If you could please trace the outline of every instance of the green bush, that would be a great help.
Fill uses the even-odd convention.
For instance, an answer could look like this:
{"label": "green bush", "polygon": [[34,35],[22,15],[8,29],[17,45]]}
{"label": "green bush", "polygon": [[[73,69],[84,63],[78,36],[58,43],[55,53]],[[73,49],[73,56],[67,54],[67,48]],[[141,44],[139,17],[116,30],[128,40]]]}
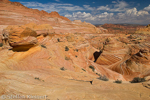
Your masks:
{"label": "green bush", "polygon": [[144,82],[146,81],[145,78],[136,77],[131,81],[129,82],[133,83],[137,83]]}
{"label": "green bush", "polygon": [[48,48],[44,45],[41,45],[41,47],[46,48]]}
{"label": "green bush", "polygon": [[3,43],[0,43],[0,47],[4,46],[3,45]]}
{"label": "green bush", "polygon": [[118,80],[118,79],[113,82],[116,83],[121,84],[122,82],[122,80]]}
{"label": "green bush", "polygon": [[58,37],[57,41],[60,42],[60,39]]}
{"label": "green bush", "polygon": [[110,80],[104,75],[102,76],[101,74],[99,78],[97,78],[97,79],[105,81],[106,81]]}
{"label": "green bush", "polygon": [[65,56],[65,60],[69,60],[71,59]]}
{"label": "green bush", "polygon": [[82,70],[86,72],[86,70],[82,68]]}
{"label": "green bush", "polygon": [[61,67],[60,70],[64,71],[66,69],[63,67]]}
{"label": "green bush", "polygon": [[40,80],[39,77],[35,77],[35,79]]}
{"label": "green bush", "polygon": [[66,45],[65,50],[65,51],[69,51],[69,49]]}
{"label": "green bush", "polygon": [[94,66],[90,65],[89,68],[91,68],[94,73],[95,69]]}
{"label": "green bush", "polygon": [[78,52],[78,49],[76,49],[76,52]]}
{"label": "green bush", "polygon": [[95,73],[99,76],[101,75],[99,73]]}
{"label": "green bush", "polygon": [[35,77],[36,80],[43,81],[44,83],[44,80],[42,80],[38,77]]}

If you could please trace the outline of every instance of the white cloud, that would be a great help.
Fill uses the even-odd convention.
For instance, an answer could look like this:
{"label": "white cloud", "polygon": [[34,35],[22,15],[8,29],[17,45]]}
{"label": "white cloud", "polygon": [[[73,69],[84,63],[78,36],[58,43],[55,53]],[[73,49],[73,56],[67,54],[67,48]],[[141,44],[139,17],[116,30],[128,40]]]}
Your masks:
{"label": "white cloud", "polygon": [[66,4],[54,3],[50,3],[44,4],[36,2],[21,2],[22,4],[28,7],[35,9],[44,10],[48,12],[55,11],[59,12],[62,11],[77,11],[81,10],[80,11],[85,9],[79,6],[76,6],[72,4]]}
{"label": "white cloud", "polygon": [[67,17],[71,19],[72,20],[81,19],[79,20],[86,21],[90,21],[103,20],[109,19],[115,14],[106,12],[96,15],[92,15],[91,13],[81,12],[75,12],[77,13],[70,14],[66,14],[65,17]]}
{"label": "white cloud", "polygon": [[71,11],[76,11],[83,10],[83,8],[78,6],[72,6],[74,5],[68,6],[61,6],[63,5],[59,6],[58,5],[57,9],[61,9]]}
{"label": "white cloud", "polygon": [[142,11],[144,10],[137,11],[137,9],[135,8],[131,9],[128,9],[124,14],[124,16],[127,16],[134,17],[147,15],[150,14],[146,11]]}
{"label": "white cloud", "polygon": [[106,10],[107,11],[111,9],[108,7],[108,5],[104,6],[101,6],[96,9],[99,10]]}
{"label": "white cloud", "polygon": [[144,8],[144,10],[150,11],[150,4],[149,6]]}
{"label": "white cloud", "polygon": [[86,9],[84,10],[95,10],[95,8],[94,7],[90,7],[90,5],[84,5],[82,6]]}
{"label": "white cloud", "polygon": [[115,3],[114,7],[117,8],[121,9],[124,8],[128,7],[128,4],[126,2],[122,1],[119,1]]}
{"label": "white cloud", "polygon": [[94,20],[95,19],[94,16],[93,17],[90,13],[82,12],[84,13],[80,12],[76,12],[76,13],[71,14],[73,15],[69,14],[71,15],[68,14],[64,16],[67,17],[71,19],[72,20],[78,20],[76,19],[83,20]]}
{"label": "white cloud", "polygon": [[100,6],[96,9],[99,10],[104,10],[106,11],[117,12],[125,11],[129,8],[126,8],[130,5],[123,1],[112,1],[113,4],[112,5]]}

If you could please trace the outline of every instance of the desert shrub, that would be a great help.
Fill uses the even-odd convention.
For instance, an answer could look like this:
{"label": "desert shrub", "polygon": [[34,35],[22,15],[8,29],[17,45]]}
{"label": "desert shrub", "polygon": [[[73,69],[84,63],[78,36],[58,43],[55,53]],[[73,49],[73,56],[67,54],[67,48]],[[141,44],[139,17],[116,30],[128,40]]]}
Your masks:
{"label": "desert shrub", "polygon": [[60,42],[60,39],[58,37],[57,41]]}
{"label": "desert shrub", "polygon": [[65,51],[69,51],[69,49],[66,45],[65,50]]}
{"label": "desert shrub", "polygon": [[46,48],[48,48],[44,45],[41,45],[41,47]]}
{"label": "desert shrub", "polygon": [[118,80],[118,79],[113,82],[116,83],[121,84],[122,82],[122,80]]}
{"label": "desert shrub", "polygon": [[76,49],[76,52],[78,52],[78,49]]}
{"label": "desert shrub", "polygon": [[60,70],[64,71],[66,69],[63,67],[61,67]]}
{"label": "desert shrub", "polygon": [[35,79],[40,80],[39,77],[35,77]]}
{"label": "desert shrub", "polygon": [[76,54],[75,57],[78,57]]}
{"label": "desert shrub", "polygon": [[65,56],[65,60],[69,60],[71,59]]}
{"label": "desert shrub", "polygon": [[0,47],[4,46],[3,45],[3,43],[0,43]]}
{"label": "desert shrub", "polygon": [[95,73],[99,76],[101,75],[99,73]]}
{"label": "desert shrub", "polygon": [[90,65],[89,68],[91,68],[94,73],[95,69],[94,66]]}
{"label": "desert shrub", "polygon": [[99,78],[97,78],[97,79],[105,81],[106,81],[110,80],[104,75],[102,76],[101,74]]}
{"label": "desert shrub", "polygon": [[44,80],[42,80],[38,77],[35,77],[36,80],[43,81],[44,83]]}
{"label": "desert shrub", "polygon": [[86,70],[82,68],[82,70],[86,72]]}
{"label": "desert shrub", "polygon": [[129,82],[133,83],[138,83],[146,81],[145,78],[136,77],[131,81]]}

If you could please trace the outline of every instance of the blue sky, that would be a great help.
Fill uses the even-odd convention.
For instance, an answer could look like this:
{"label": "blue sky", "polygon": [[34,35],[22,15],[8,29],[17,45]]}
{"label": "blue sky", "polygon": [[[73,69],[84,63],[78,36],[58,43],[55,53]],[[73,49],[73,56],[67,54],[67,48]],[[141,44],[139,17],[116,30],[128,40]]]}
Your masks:
{"label": "blue sky", "polygon": [[150,0],[9,0],[15,2],[13,1],[19,2],[26,6],[30,8],[42,10],[44,10],[50,13],[52,11],[56,11],[61,15],[67,17],[71,20],[80,20],[92,23],[93,24],[115,23],[121,23],[140,24],[150,24]]}

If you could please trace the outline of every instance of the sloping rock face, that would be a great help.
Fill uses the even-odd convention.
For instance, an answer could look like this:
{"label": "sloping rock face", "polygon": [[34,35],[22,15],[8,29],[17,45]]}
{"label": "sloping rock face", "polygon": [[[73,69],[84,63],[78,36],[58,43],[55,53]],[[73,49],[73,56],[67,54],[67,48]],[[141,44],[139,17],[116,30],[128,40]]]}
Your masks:
{"label": "sloping rock face", "polygon": [[[100,33],[100,30],[93,25],[89,23],[83,22],[70,21],[68,18],[61,16],[56,12],[55,11],[50,13],[48,13],[42,10],[43,11],[40,11],[36,9],[31,9],[26,7],[19,3],[15,2],[11,2],[7,0],[1,0],[0,3],[0,16],[1,14],[0,21],[0,25],[20,25],[27,24],[32,22],[38,24],[48,24],[52,26],[56,34],[57,33],[90,33]],[[11,9],[12,8],[14,9]]]}
{"label": "sloping rock face", "polygon": [[[135,44],[132,40],[133,37],[140,37],[138,36],[106,34],[82,34],[78,33],[72,34],[71,33],[59,34],[53,33],[46,36],[41,35],[37,37],[38,45],[31,47],[28,51],[14,52],[13,50],[5,49],[0,50],[0,73],[1,77],[0,82],[0,95],[11,95],[12,93],[16,95],[18,94],[23,95],[29,94],[30,95],[47,95],[49,99],[62,99],[62,100],[78,98],[82,99],[98,100],[101,98],[109,99],[113,98],[117,100],[124,98],[124,91],[126,95],[125,100],[127,99],[148,99],[150,94],[149,94],[147,86],[150,83],[146,82],[143,84],[141,83],[131,84],[126,81],[132,80],[135,77],[144,77],[149,76],[150,65],[149,64],[149,48],[150,44],[145,42],[145,38],[143,37],[139,44]],[[98,79],[99,75],[105,75],[109,80],[107,83]],[[113,81],[118,79],[124,81],[120,85],[113,83]],[[128,39],[128,43],[121,42],[123,36],[125,40]],[[95,52],[98,52],[97,60],[95,60]],[[22,30],[17,26],[13,26],[18,29]],[[25,34],[21,37],[28,36],[28,35]],[[135,52],[133,48],[138,48]],[[34,37],[37,35],[33,34],[31,35]],[[35,89],[32,88],[35,87]]]}
{"label": "sloping rock face", "polygon": [[[17,47],[21,47],[15,51],[12,49],[0,49],[0,73],[1,77],[0,82],[0,95],[6,95],[16,94],[25,95],[29,93],[31,95],[47,95],[49,99],[60,99],[64,100],[69,99],[80,98],[81,100],[86,99],[95,100],[99,100],[99,95],[107,99],[113,98],[118,100],[124,97],[124,92],[126,92],[126,99],[134,99],[138,100],[140,98],[144,99],[148,99],[150,95],[147,88],[149,83],[147,81],[143,84],[139,83],[135,84],[131,84],[127,81],[131,81],[135,77],[147,77],[150,75],[149,54],[149,48],[150,44],[148,40],[149,40],[149,36],[136,35],[114,34],[100,34],[66,33],[57,34],[49,32],[54,29],[48,25],[37,25],[32,23],[20,26],[9,26],[4,30],[10,32],[8,38],[11,46]],[[47,30],[49,33],[46,35],[37,35],[36,30]],[[109,82],[105,82],[98,79],[100,75],[109,78]],[[124,82],[120,85],[113,83],[117,79]],[[31,44],[36,44],[35,46],[29,47],[29,42]],[[33,42],[29,40],[35,39],[39,42]],[[23,47],[28,47],[30,48],[25,51]],[[34,85],[36,88],[32,90]],[[133,91],[140,91],[138,93]],[[78,20],[76,23],[80,23]],[[15,52],[18,50],[20,50],[19,52]],[[33,92],[29,92],[30,89]],[[92,96],[90,90],[92,90]],[[136,95],[133,97],[130,95]],[[27,44],[26,46],[23,44]],[[87,91],[85,95],[85,91]],[[106,93],[103,92],[106,91]]]}
{"label": "sloping rock face", "polygon": [[150,34],[150,25],[145,26],[147,27],[142,28],[138,28],[136,32],[136,33],[141,34]]}
{"label": "sloping rock face", "polygon": [[[22,14],[23,16],[22,10],[26,11],[27,18],[21,21],[15,20],[23,17],[17,17],[11,16],[16,25],[6,26],[12,23],[8,21],[8,15],[0,10],[0,13],[5,14],[0,18],[7,18],[4,20],[0,20],[3,25],[5,20],[7,25],[1,26],[2,34],[2,40],[8,40],[9,45],[12,46],[12,49],[0,47],[0,95],[2,99],[8,99],[7,97],[12,95],[16,95],[25,96],[29,98],[14,98],[17,99],[33,99],[27,95],[40,96],[44,96],[43,99],[58,100],[95,100],[104,99],[108,100],[112,99],[117,100],[148,100],[150,95],[149,89],[150,61],[149,62],[150,57],[149,53],[150,49],[150,35],[132,34],[131,35],[125,34],[99,34],[99,31],[101,31],[91,24],[89,23],[79,21],[81,20],[72,21],[68,21],[61,18],[55,18],[59,15],[55,12],[52,13],[53,17],[48,20],[48,18],[44,11],[41,11],[43,14],[42,18],[31,14],[26,7],[22,6],[18,3],[13,3],[7,0],[0,0],[1,8],[10,11],[7,7],[9,6],[13,8],[12,10],[16,11],[15,15]],[[129,83],[134,77],[146,77],[147,82],[134,84]],[[110,80],[108,82],[100,80],[100,76],[104,76]],[[119,85],[113,82],[118,79],[123,81],[123,83]],[[35,10],[34,14],[39,14],[38,11]],[[33,23],[26,24],[27,22],[31,22],[32,18]],[[21,11],[17,11],[18,5]],[[14,13],[9,12],[10,16]],[[18,25],[23,23],[26,25]],[[31,16],[30,18],[28,14]]]}

